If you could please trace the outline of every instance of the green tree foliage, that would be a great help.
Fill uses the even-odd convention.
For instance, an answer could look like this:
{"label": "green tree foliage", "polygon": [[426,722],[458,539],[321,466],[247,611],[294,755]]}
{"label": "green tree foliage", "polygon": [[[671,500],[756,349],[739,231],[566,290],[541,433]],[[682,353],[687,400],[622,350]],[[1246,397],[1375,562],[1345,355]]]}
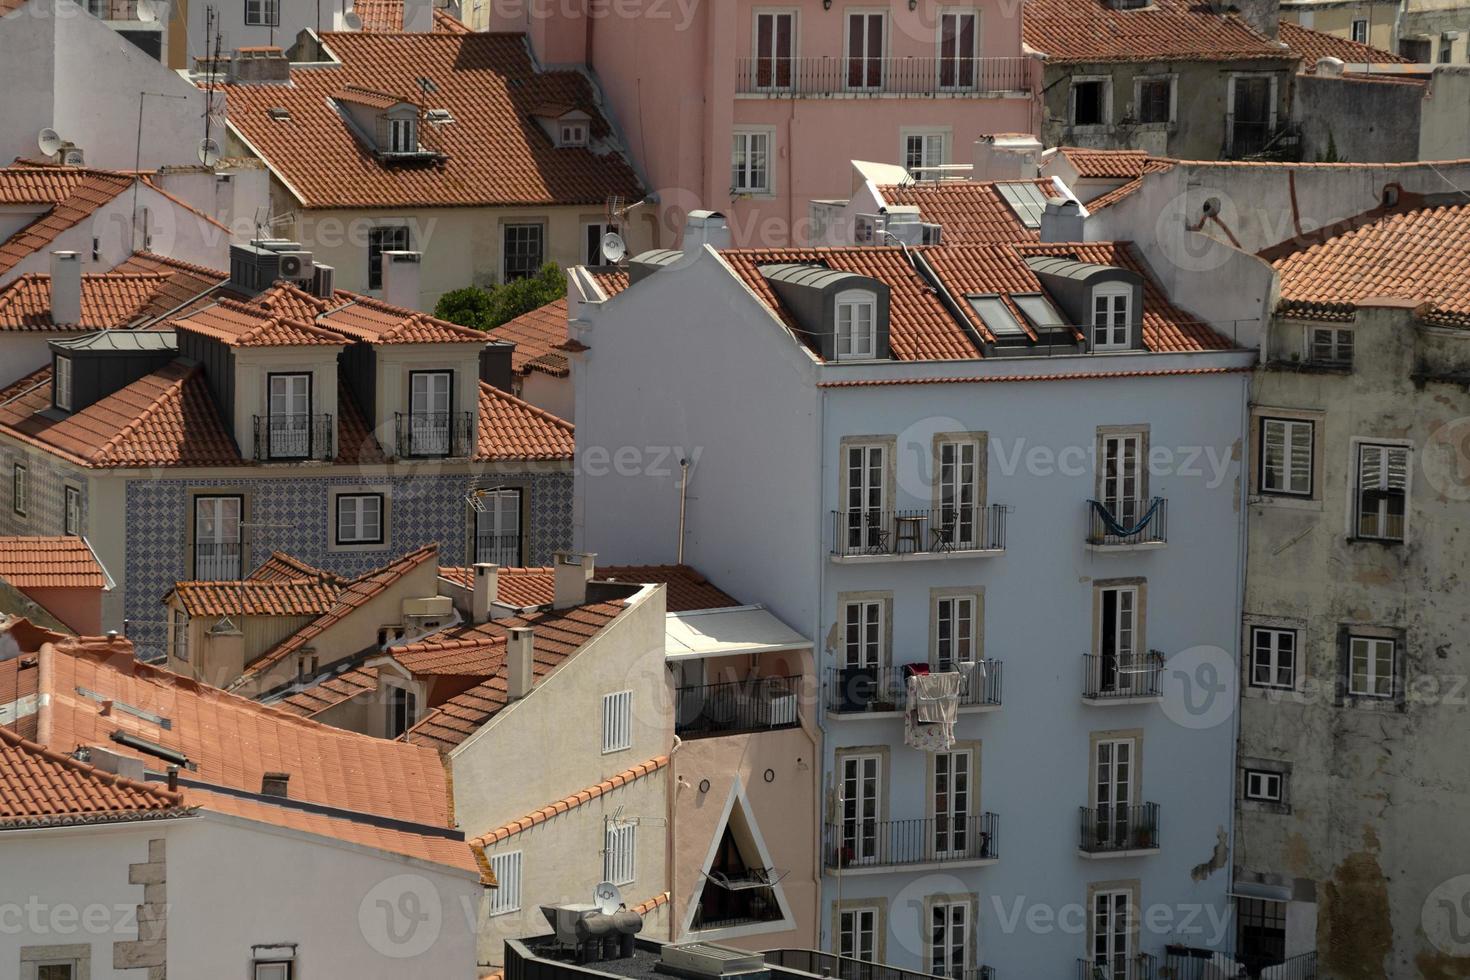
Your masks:
{"label": "green tree foliage", "polygon": [[442,295],[435,308],[434,316],[459,324],[486,330],[491,329],[564,296],[566,288],[565,275],[556,263],[546,263],[534,276],[487,288],[472,286],[450,291]]}

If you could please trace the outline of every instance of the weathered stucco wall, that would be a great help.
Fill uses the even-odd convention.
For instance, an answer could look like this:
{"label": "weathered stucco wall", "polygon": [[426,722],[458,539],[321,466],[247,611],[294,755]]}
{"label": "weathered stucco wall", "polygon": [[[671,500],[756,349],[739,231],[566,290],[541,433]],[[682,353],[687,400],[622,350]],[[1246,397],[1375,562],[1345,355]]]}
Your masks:
{"label": "weathered stucco wall", "polygon": [[1412,82],[1304,75],[1297,78],[1297,93],[1292,108],[1292,119],[1302,128],[1303,160],[1312,161],[1334,159],[1348,162],[1417,160],[1425,86]]}

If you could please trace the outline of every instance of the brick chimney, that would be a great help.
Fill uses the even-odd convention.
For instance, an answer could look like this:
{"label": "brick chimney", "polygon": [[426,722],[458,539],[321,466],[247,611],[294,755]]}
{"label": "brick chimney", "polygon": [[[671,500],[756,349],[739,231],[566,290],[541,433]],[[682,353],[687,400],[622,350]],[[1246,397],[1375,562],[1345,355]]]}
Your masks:
{"label": "brick chimney", "polygon": [[79,324],[81,320],[81,259],[76,251],[52,251],[50,258],[51,307],[51,319],[54,324]]}
{"label": "brick chimney", "polygon": [[595,554],[587,553],[557,552],[553,555],[554,577],[554,609],[562,609],[584,604],[586,600],[587,582],[593,577],[595,570]]}
{"label": "brick chimney", "polygon": [[410,251],[388,251],[381,254],[382,268],[383,300],[387,303],[409,309],[418,310],[420,302],[420,273],[422,253]]}
{"label": "brick chimney", "polygon": [[475,624],[485,623],[492,618],[492,608],[498,599],[498,565],[491,563],[476,563],[473,568],[471,615]]}
{"label": "brick chimney", "polygon": [[282,49],[274,46],[253,46],[236,49],[230,60],[229,79],[232,83],[243,84],[274,82],[288,82],[290,78],[290,62]]}
{"label": "brick chimney", "polygon": [[534,683],[534,630],[526,627],[511,627],[508,632],[506,651],[507,679],[507,698],[512,701],[522,699],[530,693]]}

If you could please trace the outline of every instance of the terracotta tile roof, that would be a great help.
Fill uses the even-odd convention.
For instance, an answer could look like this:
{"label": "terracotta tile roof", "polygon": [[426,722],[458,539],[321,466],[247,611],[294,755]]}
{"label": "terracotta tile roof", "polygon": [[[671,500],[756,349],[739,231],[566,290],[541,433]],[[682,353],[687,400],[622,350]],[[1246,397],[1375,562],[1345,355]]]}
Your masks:
{"label": "terracotta tile roof", "polygon": [[600,268],[587,268],[587,272],[607,296],[611,297],[628,288],[630,284],[629,275],[625,269],[617,268]]}
{"label": "terracotta tile roof", "polygon": [[289,581],[307,579],[315,579],[331,584],[346,584],[349,580],[337,574],[311,565],[293,556],[281,551],[273,551],[269,557],[247,576],[248,580],[263,581]]}
{"label": "terracotta tile roof", "polygon": [[283,660],[353,612],[381,594],[424,563],[437,558],[438,544],[428,544],[393,561],[382,567],[361,575],[342,588],[329,609],[282,641],[251,664],[241,677],[229,686],[236,689],[246,679],[255,677],[271,666]]}
{"label": "terracotta tile roof", "polygon": [[[88,639],[44,646],[40,654],[45,699],[40,709],[41,742],[53,746],[97,745],[141,757],[150,769],[161,770],[165,763],[155,755],[115,742],[116,731],[187,756],[191,766],[179,774],[184,803],[420,858],[467,870],[476,868],[472,853],[453,829],[446,771],[433,750],[329,727],[224,692],[138,661],[126,640]],[[220,790],[258,795],[265,772],[289,773],[288,800],[314,806],[308,809],[273,803],[269,797],[243,798]]]}
{"label": "terracotta tile roof", "polygon": [[0,828],[9,829],[120,821],[185,815],[181,794],[109,773],[23,738],[8,730],[0,727]]}
{"label": "terracotta tile roof", "polygon": [[338,392],[338,427],[337,459],[340,464],[356,465],[387,462],[387,456],[364,417],[347,383],[339,375]]}
{"label": "terracotta tile roof", "polygon": [[[671,565],[649,566],[604,566],[596,569],[593,580],[643,584],[660,583],[666,586],[667,612],[681,612],[741,605],[738,601],[722,591],[690,565]],[[554,601],[554,570],[549,567],[503,567],[498,570],[497,591],[499,599],[507,605],[524,607],[548,604]],[[468,588],[473,588],[473,567],[440,567],[440,576]]]}
{"label": "terracotta tile roof", "polygon": [[818,382],[817,388],[877,387],[919,385],[980,384],[994,384],[1091,380],[1123,378],[1149,378],[1251,373],[1253,368],[1249,366],[1229,367],[1177,368],[1168,369],[1108,371],[1086,371],[1044,374],[921,377],[854,380]]}
{"label": "terracotta tile roof", "polygon": [[[307,207],[481,206],[603,204],[613,195],[636,201],[643,194],[632,168],[617,153],[600,155],[591,148],[557,148],[529,111],[547,101],[567,102],[589,113],[594,139],[612,136],[587,77],[576,70],[537,71],[522,34],[396,34],[344,33],[323,35],[324,45],[342,61],[339,66],[292,69],[292,86],[230,85],[224,90],[230,106],[230,126],[248,141]],[[328,98],[349,84],[387,91],[417,92],[419,77],[431,78],[437,88],[427,107],[449,109],[455,122],[424,127],[423,142],[445,158],[428,164],[386,163],[367,151]],[[288,109],[290,121],[275,121],[268,113],[273,106]]]}
{"label": "terracotta tile roof", "polygon": [[39,689],[38,651],[43,643],[60,641],[64,635],[34,626],[24,619],[12,619],[7,624],[4,633],[15,640],[20,647],[21,654],[0,662],[0,724],[21,737],[34,741],[37,735],[36,699]]}
{"label": "terracotta tile roof", "polygon": [[574,425],[481,381],[476,460],[524,459],[529,460],[570,460],[575,452]]}
{"label": "terracotta tile roof", "polygon": [[335,603],[340,589],[319,579],[302,580],[187,581],[177,582],[172,590],[190,616],[281,616],[285,617],[318,616],[330,610]]}
{"label": "terracotta tile roof", "polygon": [[[1027,256],[1064,255],[1079,261],[1126,268],[1143,276],[1144,287],[1143,339],[1148,351],[1165,352],[1231,349],[1232,341],[1173,305],[1130,244],[1097,242],[1062,244],[1023,244],[1012,246],[963,246],[934,248],[925,251],[925,258],[957,300],[968,294],[1043,292],[1040,280],[1024,261]],[[986,326],[968,303],[960,302],[960,307],[977,331],[988,333]],[[1020,322],[1025,322],[1018,309],[1012,311]]]}
{"label": "terracotta tile roof", "polygon": [[1428,322],[1454,327],[1470,327],[1470,205],[1458,205],[1387,214],[1323,241],[1291,252],[1272,261],[1279,277],[1281,306],[1277,310],[1295,315],[1325,315],[1338,318],[1368,300],[1388,297],[1422,303],[1419,315]]}
{"label": "terracotta tile roof", "polygon": [[214,304],[171,322],[170,327],[187,330],[219,341],[230,347],[346,346],[351,340],[343,335],[314,325],[306,320],[292,318],[288,315],[272,315],[263,311],[257,306],[222,298]]}
{"label": "terracotta tile roof", "polygon": [[[64,231],[86,219],[133,184],[133,179],[123,175],[77,168],[79,179],[69,183],[71,168],[59,168],[67,173],[66,177],[37,177],[38,171],[34,166],[0,168],[0,203],[48,203],[52,205],[46,213],[15,232],[0,245],[0,274],[7,272],[24,259],[45,247]],[[67,188],[64,195],[41,201],[37,196],[44,187],[54,190]]]}
{"label": "terracotta tile roof", "polygon": [[50,331],[65,330],[90,331],[124,326],[145,314],[154,295],[167,281],[167,276],[155,274],[123,274],[113,272],[82,275],[81,319],[78,323],[56,324],[51,317],[52,296],[49,274],[25,274],[0,289],[0,331]]}
{"label": "terracotta tile roof", "polygon": [[201,295],[220,286],[228,277],[228,273],[203,267],[140,250],[112,269],[112,273],[151,273],[166,276],[164,282],[151,296],[143,311],[149,316],[157,317],[176,312],[182,315],[197,303],[202,304],[209,301],[200,299]]}
{"label": "terracotta tile roof", "polygon": [[19,162],[14,165],[0,168],[0,204],[40,204],[55,205],[67,199],[79,185],[91,178],[93,172],[82,168],[70,167],[40,166],[26,162]]}
{"label": "terracotta tile roof", "polygon": [[1337,58],[1349,64],[1372,64],[1407,63],[1409,59],[1385,50],[1335,35],[1307,28],[1283,18],[1280,23],[1280,40],[1288,45],[1293,53],[1302,59],[1302,70],[1309,73],[1315,72],[1317,63],[1321,58],[1329,57]]}
{"label": "terracotta tile roof", "polygon": [[487,339],[485,332],[435,318],[428,314],[391,305],[370,297],[343,293],[351,298],[349,302],[317,318],[318,324],[354,339],[377,344],[434,343],[484,343]]}
{"label": "terracotta tile roof", "polygon": [[[1143,186],[1144,176],[1139,176],[1097,197],[1085,202],[1085,206],[1091,214],[1113,205],[1137,191]],[[1145,162],[1144,175],[1162,172],[1172,169],[1174,162],[1164,159],[1150,158]]]}
{"label": "terracotta tile roof", "polygon": [[378,687],[378,671],[376,667],[365,666],[355,668],[329,677],[273,703],[280,709],[305,717],[312,717],[329,708],[360,695],[376,691]]}
{"label": "terracotta tile roof", "polygon": [[1236,16],[1217,14],[1205,0],[1155,0],[1141,9],[1116,9],[1106,0],[1028,0],[1023,9],[1023,35],[1026,45],[1047,55],[1048,63],[1187,60],[1196,61],[1226,61],[1295,58],[1291,52],[1257,32]]}
{"label": "terracotta tile roof", "polygon": [[206,386],[201,368],[177,360],[88,406],[54,422],[38,414],[49,409],[51,401],[51,368],[47,366],[0,391],[0,430],[82,465],[101,468],[157,466],[241,465],[242,459],[221,421]]}
{"label": "terracotta tile roof", "polygon": [[895,247],[844,247],[840,248],[726,250],[720,253],[746,283],[800,338],[803,334],[794,318],[786,310],[758,269],[762,265],[786,263],[810,263],[871,277],[885,282],[890,288],[890,344],[895,360],[978,359],[981,351],[963,327],[954,320],[936,294],[909,263],[902,249]]}
{"label": "terracotta tile roof", "polygon": [[471,841],[471,846],[482,849],[496,844],[535,826],[592,801],[662,769],[669,764],[668,755],[661,755],[641,763],[577,792],[538,809],[518,819],[487,832]]}
{"label": "terracotta tile roof", "polygon": [[[362,31],[372,33],[394,33],[403,31],[403,0],[355,0],[352,8],[362,19]],[[435,8],[433,30],[438,33],[468,33],[471,29],[444,10]]]}
{"label": "terracotta tile roof", "polygon": [[642,916],[646,916],[658,908],[667,904],[670,900],[670,892],[663,892],[633,907],[631,910]]}
{"label": "terracotta tile roof", "polygon": [[387,109],[404,103],[417,106],[417,103],[407,97],[380,92],[356,85],[347,85],[330,96],[335,100],[355,104],[377,109]]}
{"label": "terracotta tile roof", "polygon": [[1144,150],[1107,150],[1065,146],[1057,149],[1077,173],[1079,178],[1128,179],[1142,176],[1149,156]]}
{"label": "terracotta tile roof", "polygon": [[1000,183],[1032,184],[1049,197],[1057,194],[1053,181],[1047,179],[1002,182],[957,180],[881,186],[877,189],[889,205],[918,206],[923,221],[940,223],[945,244],[996,243],[1039,240],[1039,229],[1027,227],[998,189]]}
{"label": "terracotta tile roof", "polygon": [[512,371],[523,375],[537,371],[556,377],[567,377],[570,373],[569,364],[564,354],[554,348],[566,340],[568,319],[567,301],[562,298],[513,319],[489,331],[489,337],[515,343],[516,347],[512,354]]}
{"label": "terracotta tile roof", "polygon": [[393,649],[392,656],[408,669],[485,676],[487,680],[431,709],[404,737],[407,741],[448,752],[472,735],[508,703],[504,658],[506,630],[512,626],[530,626],[533,630],[533,676],[536,683],[556,669],[617,617],[625,606],[620,602],[607,602],[501,620],[462,630],[431,643],[423,642]]}
{"label": "terracotta tile roof", "polygon": [[44,588],[74,588],[101,589],[106,586],[106,576],[89,546],[79,537],[0,536],[0,578],[19,589]]}

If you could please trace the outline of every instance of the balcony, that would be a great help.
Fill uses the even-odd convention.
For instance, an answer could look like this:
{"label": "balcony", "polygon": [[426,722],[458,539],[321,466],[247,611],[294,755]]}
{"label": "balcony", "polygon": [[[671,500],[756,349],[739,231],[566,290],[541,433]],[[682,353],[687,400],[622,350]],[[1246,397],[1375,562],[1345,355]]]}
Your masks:
{"label": "balcony", "polygon": [[193,579],[203,581],[233,581],[241,578],[242,556],[242,545],[238,542],[197,542],[194,546],[194,564]]}
{"label": "balcony", "polygon": [[[929,664],[915,664],[885,667],[829,668],[825,710],[830,714],[845,717],[900,714],[907,709],[907,679],[911,674],[930,671]],[[985,711],[997,709],[1001,706],[1002,684],[1002,662],[994,658],[981,661],[954,665],[953,670],[962,676],[959,710]]]}
{"label": "balcony", "polygon": [[1151,650],[1143,655],[1083,654],[1083,677],[1082,700],[1090,704],[1133,704],[1156,700],[1161,697],[1160,680],[1166,658],[1161,651]]}
{"label": "balcony", "polygon": [[1089,550],[1106,552],[1111,551],[1149,550],[1163,547],[1167,541],[1167,499],[1155,496],[1147,505],[1141,501],[1126,501],[1120,506],[1111,507],[1097,500],[1088,500],[1088,533],[1086,542]]}
{"label": "balcony", "polygon": [[680,687],[675,691],[675,734],[685,739],[795,728],[799,722],[798,704],[799,676],[754,677],[739,681]]}
{"label": "balcony", "polygon": [[402,458],[430,458],[467,457],[472,454],[474,443],[473,415],[469,412],[413,412],[409,413],[395,413],[397,457]]}
{"label": "balcony", "polygon": [[139,15],[139,0],[77,0],[79,6],[83,7],[87,12],[103,21],[143,23]]}
{"label": "balcony", "polygon": [[[933,975],[828,952],[803,949],[766,950],[764,956],[768,965],[838,980],[939,980]],[[952,975],[951,980],[997,980],[993,967],[981,966]]]}
{"label": "balcony", "polygon": [[1078,960],[1077,980],[1156,980],[1156,958],[1150,954],[1140,953],[1132,956]]}
{"label": "balcony", "polygon": [[274,414],[267,416],[254,416],[254,459],[259,462],[316,460],[329,461],[334,458],[333,444],[334,438],[333,417],[329,414]]}
{"label": "balcony", "polygon": [[1288,958],[1278,955],[1254,955],[1238,952],[1232,957],[1214,950],[1175,945],[1165,946],[1165,970],[1163,975],[1174,980],[1212,980],[1217,977],[1239,977],[1275,980],[1317,980],[1317,953],[1311,952]]}
{"label": "balcony", "polygon": [[987,506],[944,507],[928,510],[885,510],[873,509],[832,511],[832,562],[855,563],[993,556],[1004,553],[1006,546],[1006,507],[1000,503]]}
{"label": "balcony", "polygon": [[1107,805],[1080,808],[1080,829],[1079,852],[1082,857],[1132,857],[1155,853],[1159,848],[1159,807],[1155,802],[1132,806]]}
{"label": "balcony", "polygon": [[523,564],[522,557],[522,540],[520,535],[512,533],[500,534],[476,533],[475,540],[474,563],[491,563],[504,567],[519,567]]}
{"label": "balcony", "polygon": [[852,58],[837,56],[785,58],[743,58],[738,60],[736,90],[739,96],[774,98],[962,98],[995,97],[1029,93],[1031,86],[1031,59],[1024,57],[956,58],[918,57]]}
{"label": "balcony", "polygon": [[992,812],[958,817],[942,817],[891,821],[869,820],[846,820],[824,826],[823,859],[825,868],[844,873],[863,873],[887,868],[986,864],[998,860],[998,817]]}

